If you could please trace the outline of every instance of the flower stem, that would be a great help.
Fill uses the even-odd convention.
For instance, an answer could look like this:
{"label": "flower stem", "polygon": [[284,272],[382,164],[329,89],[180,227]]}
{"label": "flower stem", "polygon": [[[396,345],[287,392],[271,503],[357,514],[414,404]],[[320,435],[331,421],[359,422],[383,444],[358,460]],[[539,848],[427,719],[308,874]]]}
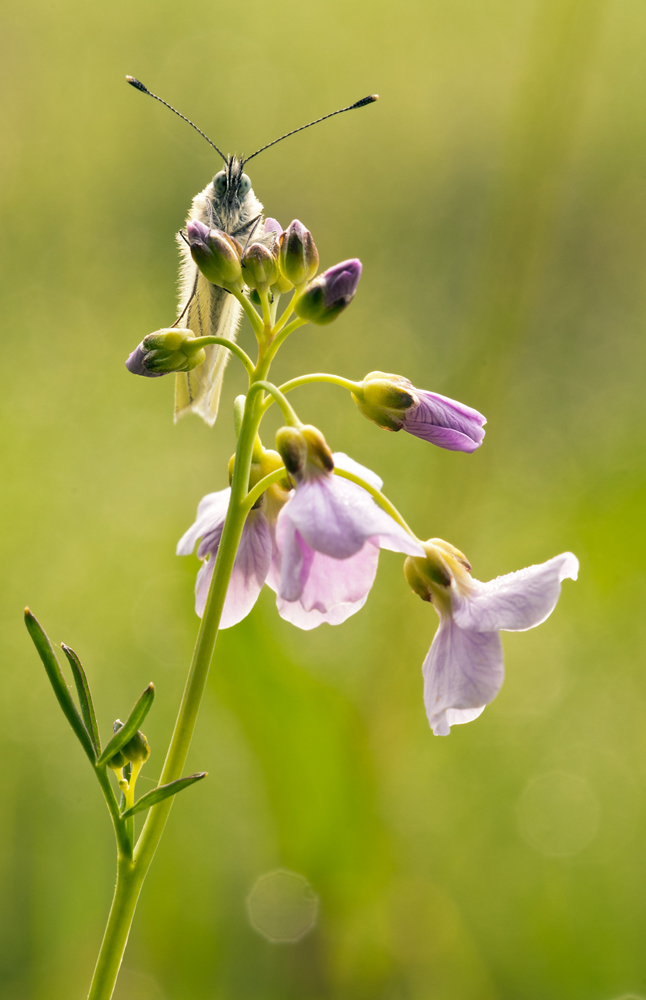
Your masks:
{"label": "flower stem", "polygon": [[335,466],[334,470],[334,474],[350,480],[360,486],[373,496],[377,503],[402,527],[408,532],[415,541],[419,540],[397,509],[387,497],[369,483],[360,477],[350,472]]}
{"label": "flower stem", "polygon": [[344,378],[336,375],[324,373],[313,373],[295,378],[287,382],[280,386],[280,390],[285,393],[303,385],[319,382],[325,382],[335,384],[352,392],[359,390],[362,384]]}
{"label": "flower stem", "polygon": [[222,346],[226,348],[239,358],[247,370],[250,376],[254,374],[254,366],[253,362],[242,348],[234,342],[225,338],[210,336],[195,338],[190,345],[194,347],[204,347],[212,344]]}
{"label": "flower stem", "polygon": [[[253,448],[262,413],[262,392],[258,390],[247,396],[237,448],[229,507],[215,564],[213,577],[179,711],[159,783],[166,784],[181,777],[188,752],[214,651],[223,606],[248,510],[245,504]],[[162,835],[174,798],[168,797],[150,809],[132,858],[124,856],[123,849],[127,844],[120,843],[117,882],[110,914],[90,990],[88,1000],[111,1000],[140,891]],[[255,383],[261,381],[267,373],[268,361],[262,361],[255,370]]]}

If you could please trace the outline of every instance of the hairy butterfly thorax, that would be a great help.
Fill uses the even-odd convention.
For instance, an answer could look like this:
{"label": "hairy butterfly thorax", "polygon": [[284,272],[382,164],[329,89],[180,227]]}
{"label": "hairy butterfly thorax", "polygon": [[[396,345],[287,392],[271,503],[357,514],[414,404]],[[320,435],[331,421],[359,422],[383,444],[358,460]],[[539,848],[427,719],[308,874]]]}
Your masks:
{"label": "hairy butterfly thorax", "polygon": [[[248,157],[227,156],[191,121],[161,98],[151,92],[136,78],[128,76],[127,80],[132,86],[163,104],[194,128],[212,147],[224,162],[224,166],[192,201],[187,222],[197,221],[211,229],[219,230],[238,241],[243,248],[256,242],[272,248],[276,239],[276,233],[264,231],[263,206],[254,193],[250,179],[244,171],[245,164],[261,152],[285,138],[337,114],[367,105],[378,98],[372,95],[289,132],[259,149]],[[225,289],[209,281],[199,270],[192,257],[184,234],[180,231],[177,238],[181,256],[178,323],[191,330],[196,337],[214,336],[235,342],[243,308],[235,297]],[[216,420],[224,372],[231,352],[219,344],[205,347],[206,360],[191,371],[176,373],[175,420],[187,413],[194,412],[212,426]]]}

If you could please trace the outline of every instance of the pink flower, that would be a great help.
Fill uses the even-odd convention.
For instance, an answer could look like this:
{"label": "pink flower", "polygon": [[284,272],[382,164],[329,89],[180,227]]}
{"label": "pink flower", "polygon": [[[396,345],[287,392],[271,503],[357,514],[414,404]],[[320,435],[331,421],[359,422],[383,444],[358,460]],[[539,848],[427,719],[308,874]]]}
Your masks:
{"label": "pink flower", "polygon": [[[375,578],[380,547],[418,556],[425,553],[419,544],[376,504],[368,492],[356,484],[340,478],[312,462],[296,477],[297,489],[289,495],[275,483],[263,496],[260,507],[251,511],[246,521],[225,602],[220,627],[225,629],[238,623],[251,611],[265,582],[277,593],[277,607],[282,617],[305,630],[326,622],[339,625],[364,605]],[[230,498],[230,488],[205,496],[199,504],[196,521],[178,542],[177,555],[190,555],[200,538],[197,554],[203,561],[196,580],[196,614],[203,615]],[[382,482],[375,474],[341,453],[336,455],[336,463],[380,490]]]}
{"label": "pink flower", "polygon": [[[262,509],[250,511],[244,527],[223,609],[220,628],[229,628],[244,619],[252,609],[259,595],[270,568],[273,549],[272,535],[268,520]],[[198,539],[202,538],[196,553],[203,563],[197,575],[195,608],[197,615],[201,617],[204,611],[229,502],[231,490],[227,489],[206,495],[199,504],[196,521],[181,538],[177,546],[177,555],[190,555]]]}
{"label": "pink flower", "polygon": [[[277,593],[277,607],[281,616],[302,629],[311,629],[323,623],[340,624],[364,605],[376,575],[380,547],[417,556],[423,551],[418,543],[374,501],[368,492],[358,485],[335,475],[331,470],[311,462],[295,474],[296,489],[278,516],[276,531],[277,550],[267,582]],[[376,489],[381,489],[382,481],[372,472],[340,452],[331,456],[333,464],[362,478]]]}
{"label": "pink flower", "polygon": [[549,617],[559,599],[562,579],[577,579],[578,561],[572,553],[563,553],[542,564],[532,566],[485,583],[473,579],[466,559],[450,545],[439,540],[424,543],[428,557],[424,560],[407,560],[405,570],[409,583],[420,596],[433,602],[440,617],[440,624],[423,666],[425,708],[434,735],[449,735],[451,725],[466,723],[478,717],[499,692],[504,678],[503,653],[499,630],[524,631],[539,625]]}

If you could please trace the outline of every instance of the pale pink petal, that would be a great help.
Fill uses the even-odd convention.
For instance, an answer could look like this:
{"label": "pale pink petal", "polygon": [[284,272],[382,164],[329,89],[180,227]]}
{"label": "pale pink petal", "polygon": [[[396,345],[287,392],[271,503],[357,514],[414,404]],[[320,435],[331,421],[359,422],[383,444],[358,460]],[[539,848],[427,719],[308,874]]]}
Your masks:
{"label": "pale pink petal", "polygon": [[227,511],[230,497],[230,488],[206,495],[199,503],[196,520],[178,542],[176,550],[176,555],[191,555],[198,538],[203,537],[205,533],[221,531],[223,526]]}
{"label": "pale pink petal", "polygon": [[383,486],[383,480],[375,473],[354,460],[346,454],[341,452],[336,452],[332,455],[335,466],[353,474],[363,479],[376,490],[381,491]]}
{"label": "pale pink petal", "polygon": [[445,715],[446,721],[449,727],[460,724],[465,724],[474,720],[482,714],[486,706],[479,707],[481,708],[467,709],[447,709]]}
{"label": "pale pink petal", "polygon": [[542,564],[532,566],[485,583],[474,580],[462,590],[454,585],[452,591],[452,607],[454,620],[460,628],[484,632],[499,630],[523,631],[539,625],[551,614],[559,598],[562,580],[566,578],[576,579],[578,571],[578,561],[572,553],[563,553]]}
{"label": "pale pink petal", "polygon": [[307,612],[299,601],[288,602],[277,596],[277,609],[281,617],[302,630],[310,630],[324,623],[335,625],[341,624],[363,607],[367,601],[368,593],[361,600],[355,603],[340,604],[324,613],[314,609]]}
{"label": "pale pink petal", "polygon": [[[425,707],[429,721],[435,735],[449,735],[451,722],[446,710],[480,710],[497,696],[504,678],[503,652],[499,632],[479,632],[462,630],[450,617],[446,616],[441,619],[440,625],[423,665]],[[471,720],[462,716],[456,721],[465,722]]]}
{"label": "pale pink petal", "polygon": [[268,523],[263,513],[259,511],[251,511],[245,525],[228,588],[220,623],[220,629],[229,628],[241,621],[250,613],[258,598],[271,564],[273,546]]}
{"label": "pale pink petal", "polygon": [[[366,602],[370,587],[368,586],[360,600],[343,602],[322,611],[314,607],[307,611],[300,600],[288,601],[278,595],[280,580],[280,574],[275,560],[268,574],[266,581],[267,585],[277,593],[277,610],[282,617],[292,624],[304,630],[310,630],[324,623],[338,626],[363,607]],[[343,562],[336,561],[332,564],[337,568],[345,566],[349,563],[360,558],[363,552],[351,559]],[[315,559],[327,560],[330,558],[317,554],[313,554]],[[372,548],[377,556],[378,551],[368,544],[365,548]]]}
{"label": "pale pink petal", "polygon": [[300,484],[279,515],[278,522],[289,519],[309,547],[337,559],[346,559],[358,552],[369,538],[378,538],[384,547],[416,556],[423,556],[423,550],[400,525],[378,506],[368,493],[358,485],[331,474],[316,476]]}

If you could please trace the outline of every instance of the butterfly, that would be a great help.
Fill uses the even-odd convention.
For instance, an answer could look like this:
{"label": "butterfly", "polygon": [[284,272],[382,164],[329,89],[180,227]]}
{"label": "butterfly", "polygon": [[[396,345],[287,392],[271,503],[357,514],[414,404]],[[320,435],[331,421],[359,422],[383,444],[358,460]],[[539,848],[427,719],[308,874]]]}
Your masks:
{"label": "butterfly", "polygon": [[[273,249],[278,236],[274,228],[265,229],[262,204],[254,193],[250,179],[244,171],[245,164],[260,153],[291,135],[337,114],[365,106],[377,100],[377,95],[372,95],[289,132],[262,147],[248,157],[227,156],[190,120],[132,76],[126,76],[127,82],[136,89],[160,102],[193,127],[212,147],[224,161],[224,168],[218,171],[206,187],[193,198],[187,221],[200,221],[211,229],[218,229],[233,237],[244,246],[253,240]],[[181,255],[180,276],[180,309],[178,320],[197,337],[215,336],[235,342],[243,310],[236,298],[226,290],[208,281],[192,259],[188,244],[180,231],[177,237]],[[211,427],[217,418],[224,372],[231,352],[221,345],[211,345],[206,348],[206,359],[203,364],[189,372],[177,373],[175,393],[175,421],[187,413],[196,413]]]}

